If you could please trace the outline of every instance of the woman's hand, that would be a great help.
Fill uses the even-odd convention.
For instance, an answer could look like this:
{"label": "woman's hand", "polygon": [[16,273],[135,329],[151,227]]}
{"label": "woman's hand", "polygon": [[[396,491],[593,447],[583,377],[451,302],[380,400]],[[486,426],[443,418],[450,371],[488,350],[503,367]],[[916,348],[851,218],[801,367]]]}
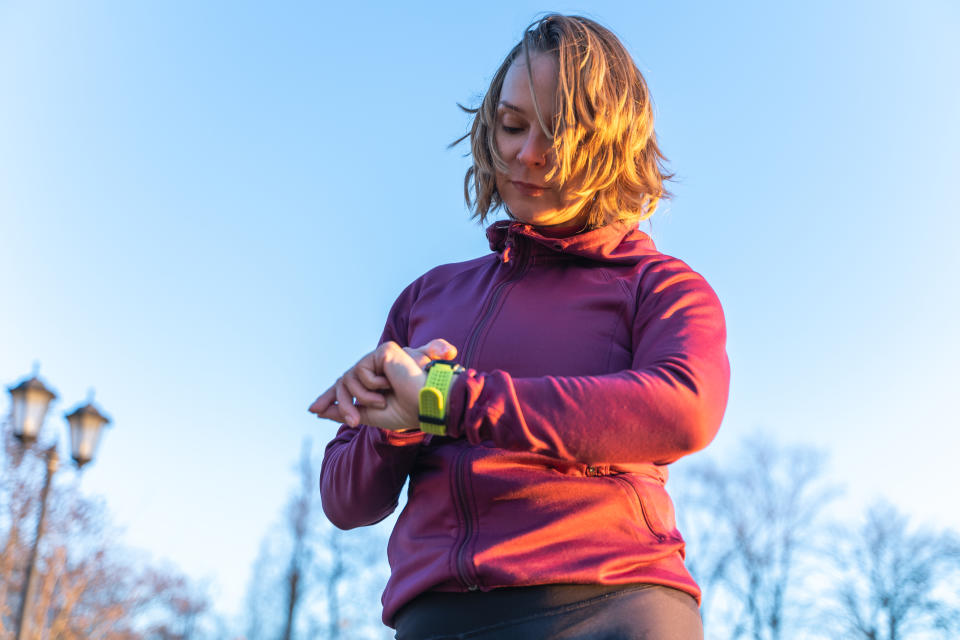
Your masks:
{"label": "woman's hand", "polygon": [[344,422],[352,426],[362,423],[390,430],[412,429],[418,427],[418,397],[427,377],[422,368],[431,360],[455,358],[457,351],[453,345],[442,339],[436,339],[418,348],[401,348],[394,342],[386,342],[360,360],[314,401],[309,410],[319,417]]}

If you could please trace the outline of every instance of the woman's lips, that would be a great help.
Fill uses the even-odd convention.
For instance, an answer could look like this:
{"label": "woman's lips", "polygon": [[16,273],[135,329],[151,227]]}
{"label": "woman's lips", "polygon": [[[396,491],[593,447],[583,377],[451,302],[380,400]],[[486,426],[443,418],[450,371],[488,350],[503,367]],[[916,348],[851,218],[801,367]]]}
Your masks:
{"label": "woman's lips", "polygon": [[525,195],[532,196],[538,196],[543,194],[546,189],[544,186],[518,181],[511,181],[511,184],[520,192]]}

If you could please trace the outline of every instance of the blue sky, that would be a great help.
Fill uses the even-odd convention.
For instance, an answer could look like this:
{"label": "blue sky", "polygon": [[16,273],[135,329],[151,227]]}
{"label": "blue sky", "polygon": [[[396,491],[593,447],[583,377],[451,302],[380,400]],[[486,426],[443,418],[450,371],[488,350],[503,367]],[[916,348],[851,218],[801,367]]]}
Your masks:
{"label": "blue sky", "polygon": [[83,400],[91,387],[115,423],[82,483],[88,493],[103,496],[130,542],[212,581],[221,610],[237,610],[260,537],[277,517],[293,481],[290,470],[306,435],[320,448],[335,430],[305,413],[311,400],[376,341],[391,301],[407,283],[437,263],[473,258],[486,250],[482,229],[469,220],[462,202],[463,150],[445,149],[468,125],[455,103],[475,104],[500,60],[534,16],[545,9],[587,14],[614,28],[634,55],[655,96],[659,140],[676,174],[675,195],[647,227],[662,251],[682,258],[711,281],[726,308],[732,375],[731,403],[712,452],[722,458],[745,434],[768,432],[782,441],[823,446],[852,511],[881,494],[922,521],[960,528],[952,487],[960,485],[957,384],[960,254],[957,250],[960,159],[960,5],[946,0],[901,4],[860,0],[843,3],[611,3],[545,5],[500,1],[461,8],[444,4],[308,3],[0,2],[0,268],[7,286],[0,312],[0,382],[10,385],[29,373],[35,360],[61,398],[47,429],[61,429],[60,414]]}

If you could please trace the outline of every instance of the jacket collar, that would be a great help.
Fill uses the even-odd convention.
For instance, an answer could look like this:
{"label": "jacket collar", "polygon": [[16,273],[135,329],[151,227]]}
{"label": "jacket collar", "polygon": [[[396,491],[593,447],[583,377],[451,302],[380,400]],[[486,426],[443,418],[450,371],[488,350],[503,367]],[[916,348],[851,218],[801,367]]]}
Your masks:
{"label": "jacket collar", "polygon": [[498,221],[488,227],[486,233],[491,249],[501,254],[509,246],[523,244],[530,247],[535,253],[558,253],[586,258],[597,261],[625,264],[635,264],[642,258],[656,252],[653,241],[648,235],[637,228],[635,223],[615,222],[593,230],[566,237],[556,238],[542,235],[533,226],[515,221]]}

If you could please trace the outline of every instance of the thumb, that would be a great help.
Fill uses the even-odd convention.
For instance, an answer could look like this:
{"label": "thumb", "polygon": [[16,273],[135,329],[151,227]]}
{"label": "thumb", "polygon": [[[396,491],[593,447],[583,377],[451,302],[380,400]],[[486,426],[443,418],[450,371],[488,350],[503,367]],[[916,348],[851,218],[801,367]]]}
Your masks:
{"label": "thumb", "polygon": [[431,341],[422,348],[431,360],[451,360],[455,358],[457,354],[457,350],[455,346],[443,338],[438,338]]}
{"label": "thumb", "polygon": [[420,347],[414,348],[405,348],[404,351],[415,361],[419,367],[423,367],[432,360],[451,360],[455,358],[457,354],[457,348],[446,340],[441,338],[437,338]]}

